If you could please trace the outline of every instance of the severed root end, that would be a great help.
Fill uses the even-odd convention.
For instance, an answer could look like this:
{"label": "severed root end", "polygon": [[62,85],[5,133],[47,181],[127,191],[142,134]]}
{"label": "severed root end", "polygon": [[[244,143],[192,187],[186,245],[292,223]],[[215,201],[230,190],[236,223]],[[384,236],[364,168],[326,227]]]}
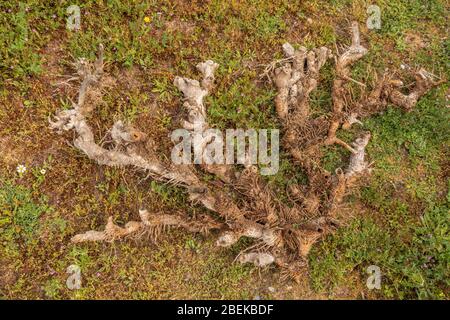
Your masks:
{"label": "severed root end", "polygon": [[203,79],[201,83],[202,87],[208,91],[210,91],[213,87],[215,78],[214,74],[219,65],[213,61],[211,60],[207,60],[207,61],[200,63],[196,66],[199,71],[203,74]]}
{"label": "severed root end", "polygon": [[369,141],[371,136],[370,132],[366,132],[363,137],[357,139],[353,143],[353,147],[355,151],[351,156],[349,164],[345,174],[347,178],[354,175],[359,174],[367,170],[369,166],[365,159],[366,147]]}
{"label": "severed root end", "polygon": [[145,141],[148,135],[130,125],[125,125],[121,120],[115,122],[113,126],[110,131],[111,137],[117,146],[143,141]]}

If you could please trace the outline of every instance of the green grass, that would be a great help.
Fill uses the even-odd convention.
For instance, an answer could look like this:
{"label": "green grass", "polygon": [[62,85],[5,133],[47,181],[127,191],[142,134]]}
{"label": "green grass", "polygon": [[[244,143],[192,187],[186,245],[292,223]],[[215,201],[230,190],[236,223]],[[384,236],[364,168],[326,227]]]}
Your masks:
{"label": "green grass", "polygon": [[33,200],[32,191],[20,185],[17,185],[10,181],[0,182],[0,210],[1,214],[0,225],[2,238],[6,241],[16,241],[20,240],[30,242],[34,240],[38,237],[40,228],[40,223],[39,219],[43,213],[51,211],[51,209],[46,203],[45,197],[42,196],[38,201]]}
{"label": "green grass", "polygon": [[382,18],[383,27],[380,31],[395,36],[401,34],[405,31],[422,27],[421,21],[431,21],[438,25],[445,25],[446,23],[445,19],[446,11],[444,2],[437,0],[425,1],[427,0],[410,0],[406,1],[379,1],[378,4],[380,6]]}
{"label": "green grass", "polygon": [[[447,203],[429,210],[415,223],[397,225],[401,229],[388,231],[370,218],[353,221],[349,226],[338,231],[336,235],[325,240],[319,247],[314,249],[310,257],[312,284],[316,290],[332,292],[333,288],[344,284],[348,287],[360,287],[367,279],[366,269],[371,265],[379,266],[382,274],[382,284],[380,292],[374,293],[381,298],[420,299],[448,299],[450,240],[448,214],[450,207]],[[358,276],[357,281],[348,276],[355,272]],[[405,214],[404,210],[398,209],[395,215]],[[406,232],[407,238],[404,238]]]}
{"label": "green grass", "polygon": [[35,40],[37,43],[36,35],[30,32],[30,21],[27,16],[26,10],[30,10],[22,3],[18,6],[2,5],[0,8],[1,11],[0,16],[0,42],[1,50],[0,60],[1,80],[9,77],[18,78],[39,73],[41,70],[41,64],[40,57],[35,51]]}
{"label": "green grass", "polygon": [[[380,266],[383,276],[381,291],[372,293],[381,298],[420,299],[448,299],[449,289],[449,273],[450,237],[448,216],[449,212],[449,193],[443,195],[442,190],[448,189],[448,181],[439,179],[448,145],[448,135],[450,131],[448,115],[443,102],[445,88],[433,91],[421,100],[414,111],[406,114],[397,108],[388,109],[383,115],[367,120],[364,124],[372,133],[372,139],[368,148],[370,157],[374,164],[374,172],[368,185],[362,188],[359,198],[369,210],[333,236],[327,238],[319,247],[315,248],[310,258],[313,288],[320,291],[332,292],[343,285],[356,288],[363,286],[363,291],[369,292],[365,286],[366,268],[371,265]],[[333,160],[332,154],[328,154],[328,162],[338,162],[339,158]],[[356,273],[356,278],[349,276]]]}
{"label": "green grass", "polygon": [[210,116],[211,122],[221,129],[230,127],[246,129],[249,128],[267,128],[273,126],[267,119],[268,118],[264,111],[264,107],[272,100],[274,96],[272,92],[265,92],[259,89],[250,81],[248,77],[240,77],[225,90],[219,90],[209,101],[208,115]]}

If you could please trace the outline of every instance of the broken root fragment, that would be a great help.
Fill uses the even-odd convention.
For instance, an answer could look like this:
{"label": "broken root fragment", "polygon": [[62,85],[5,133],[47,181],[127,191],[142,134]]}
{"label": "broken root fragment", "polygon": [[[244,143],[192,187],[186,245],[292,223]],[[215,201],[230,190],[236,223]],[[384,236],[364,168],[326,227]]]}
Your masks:
{"label": "broken root fragment", "polygon": [[104,241],[111,242],[135,234],[149,232],[153,237],[155,241],[160,230],[171,226],[176,227],[183,228],[189,232],[196,233],[202,233],[206,234],[213,229],[219,229],[223,225],[220,223],[215,221],[208,216],[204,216],[200,219],[196,220],[190,220],[180,215],[156,214],[152,214],[145,210],[139,210],[139,214],[141,221],[133,221],[127,222],[123,228],[113,223],[113,217],[109,217],[104,231],[88,231],[82,234],[77,234],[70,240],[75,243],[90,241]]}

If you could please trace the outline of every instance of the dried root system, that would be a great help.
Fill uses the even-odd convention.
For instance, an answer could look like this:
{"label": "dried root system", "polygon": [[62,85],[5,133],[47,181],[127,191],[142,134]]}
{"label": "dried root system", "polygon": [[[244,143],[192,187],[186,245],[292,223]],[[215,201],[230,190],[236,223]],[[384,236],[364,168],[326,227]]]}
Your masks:
{"label": "dried root system", "polygon": [[[113,241],[127,237],[140,235],[147,232],[155,239],[159,233],[167,227],[178,227],[190,232],[206,233],[214,229],[220,230],[217,241],[218,246],[228,247],[234,244],[242,237],[254,238],[254,244],[240,253],[236,260],[242,263],[252,263],[261,268],[275,263],[291,277],[298,279],[307,264],[306,258],[312,246],[326,234],[333,231],[339,224],[339,212],[346,194],[356,183],[359,177],[369,174],[371,170],[366,157],[366,147],[370,142],[371,133],[365,132],[353,142],[343,141],[336,136],[338,129],[347,129],[356,124],[362,125],[361,120],[383,110],[390,103],[408,111],[412,110],[419,99],[434,86],[438,84],[423,68],[414,73],[416,83],[409,93],[402,92],[402,82],[390,75],[388,70],[380,77],[372,91],[362,95],[361,101],[348,103],[347,82],[357,82],[350,78],[351,66],[369,51],[362,45],[357,22],[351,25],[352,44],[341,55],[334,55],[330,49],[324,47],[308,50],[303,47],[296,49],[289,43],[283,45],[284,59],[266,67],[266,74],[272,78],[277,90],[275,101],[276,111],[282,125],[283,135],[282,147],[289,152],[295,164],[308,175],[308,185],[292,185],[288,193],[293,200],[290,204],[281,203],[259,173],[255,166],[247,165],[240,173],[229,165],[201,165],[199,169],[215,175],[245,200],[238,205],[226,190],[204,182],[200,179],[199,170],[192,165],[176,165],[164,162],[148,148],[140,148],[142,144],[150,143],[148,135],[128,124],[118,120],[109,131],[114,146],[106,148],[97,143],[87,119],[101,99],[102,92],[108,87],[109,81],[103,70],[103,46],[99,51],[98,58],[93,64],[81,59],[75,64],[80,84],[78,97],[71,110],[60,111],[50,122],[51,127],[59,132],[72,130],[77,136],[73,145],[98,165],[133,167],[146,171],[152,178],[185,188],[193,204],[200,204],[220,217],[216,220],[207,214],[193,218],[182,212],[172,214],[150,213],[144,209],[139,211],[140,221],[130,221],[123,227],[116,225],[110,216],[103,231],[89,231],[76,235],[71,240],[76,243],[87,241]],[[196,66],[202,77],[200,81],[181,77],[175,77],[174,84],[183,94],[183,106],[189,116],[181,123],[182,127],[192,132],[196,129],[205,130],[209,127],[204,99],[214,87],[214,74],[218,66],[215,62],[208,60]],[[321,69],[327,62],[334,63],[336,74],[332,88],[332,104],[330,114],[325,117],[313,118],[310,112],[310,94],[317,88]],[[320,149],[336,143],[350,153],[349,166],[331,173],[322,168]],[[205,149],[205,140],[196,141],[193,134],[194,148]]]}

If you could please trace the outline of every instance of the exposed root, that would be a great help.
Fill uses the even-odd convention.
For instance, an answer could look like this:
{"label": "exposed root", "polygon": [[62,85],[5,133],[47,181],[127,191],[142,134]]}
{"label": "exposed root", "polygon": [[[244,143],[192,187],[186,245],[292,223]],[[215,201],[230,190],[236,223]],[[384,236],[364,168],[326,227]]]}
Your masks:
{"label": "exposed root", "polygon": [[371,136],[370,132],[368,132],[362,137],[357,139],[353,144],[355,152],[351,155],[349,164],[345,174],[347,178],[353,177],[355,175],[362,173],[368,169],[368,164],[365,160],[365,149],[368,143]]}
{"label": "exposed root", "polygon": [[[117,121],[109,131],[110,143],[105,147],[95,142],[93,131],[86,120],[101,100],[102,91],[106,89],[109,81],[103,70],[103,46],[100,47],[98,58],[93,64],[81,59],[76,65],[80,86],[77,101],[70,110],[59,111],[50,123],[52,128],[61,131],[74,130],[77,134],[74,145],[89,158],[101,165],[116,166],[131,166],[148,172],[152,178],[186,188],[190,201],[216,213],[220,218],[216,219],[208,215],[189,217],[183,213],[167,214],[151,214],[145,210],[139,211],[140,221],[130,221],[123,227],[116,226],[110,216],[104,231],[89,231],[72,237],[72,242],[97,241],[111,241],[148,233],[154,241],[167,226],[182,228],[188,232],[207,233],[211,230],[220,229],[216,245],[229,248],[243,237],[252,238],[255,243],[241,252],[236,260],[242,263],[251,263],[261,268],[273,264],[283,269],[283,273],[298,280],[307,268],[307,257],[311,247],[325,235],[335,230],[340,224],[340,212],[346,195],[357,183],[359,177],[370,173],[371,169],[366,157],[366,148],[370,139],[370,132],[362,133],[352,144],[337,137],[339,128],[350,129],[354,124],[364,125],[360,120],[382,110],[391,102],[408,112],[413,109],[419,99],[434,86],[440,83],[432,80],[431,75],[421,68],[415,75],[415,85],[407,95],[401,91],[402,82],[393,79],[388,70],[376,80],[372,90],[362,94],[361,100],[354,103],[348,96],[347,84],[351,81],[365,89],[365,85],[351,78],[351,66],[368,52],[362,45],[357,23],[353,23],[351,29],[352,43],[343,54],[334,57],[326,47],[309,50],[302,46],[297,50],[288,43],[283,45],[284,59],[269,64],[264,71],[264,76],[271,76],[278,92],[275,101],[276,111],[284,131],[283,146],[291,155],[296,164],[307,174],[308,185],[291,185],[289,191],[290,203],[281,202],[265,180],[261,176],[255,166],[245,162],[243,171],[239,172],[229,165],[219,164],[215,161],[200,164],[201,169],[219,178],[222,182],[208,183],[201,180],[193,164],[167,164],[153,151],[141,146],[152,142],[147,134],[129,124]],[[214,73],[218,66],[214,61],[209,60],[196,66],[202,77],[200,81],[176,76],[173,83],[183,94],[183,108],[189,113],[182,124],[192,142],[194,153],[204,154],[214,137],[208,135],[209,124],[204,99],[214,87]],[[317,88],[320,70],[331,56],[335,58],[336,77],[333,81],[331,115],[316,118],[311,117],[309,99],[311,92]],[[322,150],[335,143],[349,151],[350,160],[346,170],[338,168],[334,174],[322,168]]]}
{"label": "exposed root", "polygon": [[90,241],[104,241],[111,242],[128,236],[146,232],[152,234],[155,241],[159,230],[169,226],[184,228],[186,231],[194,233],[202,233],[206,234],[213,229],[218,229],[222,227],[221,223],[215,221],[208,216],[204,216],[200,219],[194,220],[193,219],[189,220],[179,215],[157,214],[152,214],[146,210],[139,210],[139,214],[141,221],[131,221],[125,224],[123,228],[114,224],[112,217],[109,217],[104,231],[88,231],[82,234],[77,234],[70,240],[75,243]]}
{"label": "exposed root", "polygon": [[391,81],[392,89],[389,88],[385,89],[389,94],[389,99],[393,104],[402,108],[406,111],[411,111],[417,103],[420,98],[425,94],[433,87],[445,82],[444,80],[438,81],[432,81],[432,75],[428,73],[425,69],[421,68],[414,75],[416,80],[415,85],[409,94],[404,94],[398,89],[402,85],[402,81]]}
{"label": "exposed root", "polygon": [[431,74],[421,67],[420,69],[414,72],[415,83],[411,90],[406,94],[402,92],[403,81],[396,79],[386,71],[376,82],[371,92],[359,102],[349,108],[351,111],[342,127],[347,130],[355,123],[363,124],[359,121],[382,111],[387,107],[389,103],[401,108],[407,112],[411,112],[421,97],[425,95],[431,89],[445,82],[445,79],[434,81],[435,76]]}
{"label": "exposed root", "polygon": [[291,44],[285,43],[283,46],[284,55],[288,58],[282,66],[275,69],[273,79],[278,91],[275,101],[276,110],[279,118],[283,120],[287,118],[290,111],[291,113],[291,120],[296,121],[301,121],[301,119],[306,119],[309,115],[309,94],[316,88],[320,69],[331,55],[331,51],[325,47],[323,47],[309,51],[304,47],[300,47],[299,51],[294,49]]}
{"label": "exposed root", "polygon": [[[91,159],[102,165],[115,166],[133,166],[148,171],[152,178],[187,187],[192,201],[201,203],[207,208],[220,214],[225,220],[231,229],[236,230],[237,241],[241,236],[260,238],[264,241],[269,241],[269,245],[274,242],[275,235],[257,222],[248,220],[226,193],[219,190],[212,190],[198,179],[191,165],[176,166],[162,164],[157,155],[147,152],[141,155],[135,144],[147,139],[146,135],[138,130],[119,121],[115,123],[110,131],[111,137],[116,145],[114,149],[106,149],[95,143],[93,131],[86,121],[86,117],[95,107],[95,103],[89,104],[85,98],[86,95],[96,91],[101,83],[103,72],[103,50],[101,45],[98,59],[92,64],[84,62],[78,65],[83,67],[79,71],[81,82],[78,103],[74,104],[73,109],[61,111],[55,116],[56,121],[50,121],[51,128],[61,130],[75,130],[78,135],[73,144]],[[185,123],[187,128],[191,128],[194,124],[206,128],[206,111],[203,103],[203,99],[211,88],[214,80],[214,71],[218,66],[210,60],[197,66],[203,74],[201,85],[198,81],[177,77],[175,83],[185,96],[184,106],[189,109],[190,120]],[[103,233],[92,231],[84,235],[88,240],[115,239],[129,234],[135,232],[136,224],[130,223],[130,229],[118,227],[112,224],[108,224],[110,228]],[[102,96],[96,93],[96,97]],[[102,98],[97,98],[97,102]]]}
{"label": "exposed root", "polygon": [[[285,254],[281,254],[277,264],[284,269],[294,278],[298,277],[297,262],[305,259],[313,244],[326,234],[333,231],[340,224],[337,217],[345,196],[356,183],[359,177],[371,172],[370,166],[366,159],[366,148],[371,136],[368,131],[350,144],[337,137],[339,128],[348,129],[355,124],[364,125],[360,120],[384,109],[390,102],[408,111],[412,109],[420,97],[440,82],[433,82],[429,74],[423,69],[416,74],[416,84],[409,94],[400,93],[401,82],[391,80],[388,71],[377,81],[372,91],[355,104],[349,104],[347,83],[351,81],[365,88],[366,86],[350,77],[352,65],[366,55],[368,51],[361,43],[358,25],[355,21],[351,26],[352,42],[345,52],[335,58],[336,77],[333,82],[332,93],[332,112],[329,120],[323,118],[309,119],[309,93],[316,88],[320,68],[331,55],[326,48],[314,49],[307,53],[303,47],[296,51],[289,43],[282,46],[287,59],[273,73],[272,77],[278,92],[275,102],[277,113],[285,130],[284,147],[289,151],[296,163],[301,166],[308,177],[308,186],[291,186],[289,191],[292,198],[300,203],[300,208],[294,207],[296,214],[284,215],[284,226],[281,226]],[[321,149],[332,144],[340,145],[351,153],[349,164],[345,171],[339,168],[333,176],[321,167]],[[284,210],[282,206],[278,216],[282,218]],[[298,270],[302,269],[305,264],[299,263]],[[310,63],[307,57],[311,57],[314,62]]]}
{"label": "exposed root", "polygon": [[[61,131],[75,130],[78,135],[74,142],[74,146],[78,148],[91,159],[102,165],[115,166],[122,167],[127,166],[131,166],[148,171],[155,179],[171,181],[187,185],[198,184],[199,182],[198,178],[184,168],[174,168],[168,169],[159,161],[156,154],[150,154],[145,157],[137,153],[134,143],[139,142],[145,139],[145,134],[129,126],[125,126],[120,122],[115,123],[113,127],[110,131],[113,139],[117,145],[123,145],[123,141],[129,143],[123,151],[119,151],[116,149],[107,149],[102,147],[95,142],[94,134],[91,128],[88,124],[86,118],[94,109],[96,105],[101,101],[101,90],[104,83],[102,78],[103,74],[103,46],[100,45],[98,58],[92,65],[84,60],[80,60],[76,65],[81,82],[77,101],[70,110],[62,110],[55,115],[55,121],[50,120],[50,124],[51,128]],[[94,99],[86,99],[93,96],[97,97]]]}
{"label": "exposed root", "polygon": [[[342,55],[337,58],[336,63],[336,77],[333,83],[332,93],[333,111],[331,122],[329,126],[327,137],[324,141],[325,145],[338,144],[342,146],[354,154],[355,150],[345,142],[335,136],[342,122],[345,120],[345,116],[343,112],[345,104],[345,96],[347,93],[344,85],[350,80],[350,67],[365,55],[368,53],[367,49],[360,44],[360,36],[358,24],[353,21],[351,30],[352,32],[352,44]],[[347,127],[351,121],[355,124],[356,114],[346,119]]]}

